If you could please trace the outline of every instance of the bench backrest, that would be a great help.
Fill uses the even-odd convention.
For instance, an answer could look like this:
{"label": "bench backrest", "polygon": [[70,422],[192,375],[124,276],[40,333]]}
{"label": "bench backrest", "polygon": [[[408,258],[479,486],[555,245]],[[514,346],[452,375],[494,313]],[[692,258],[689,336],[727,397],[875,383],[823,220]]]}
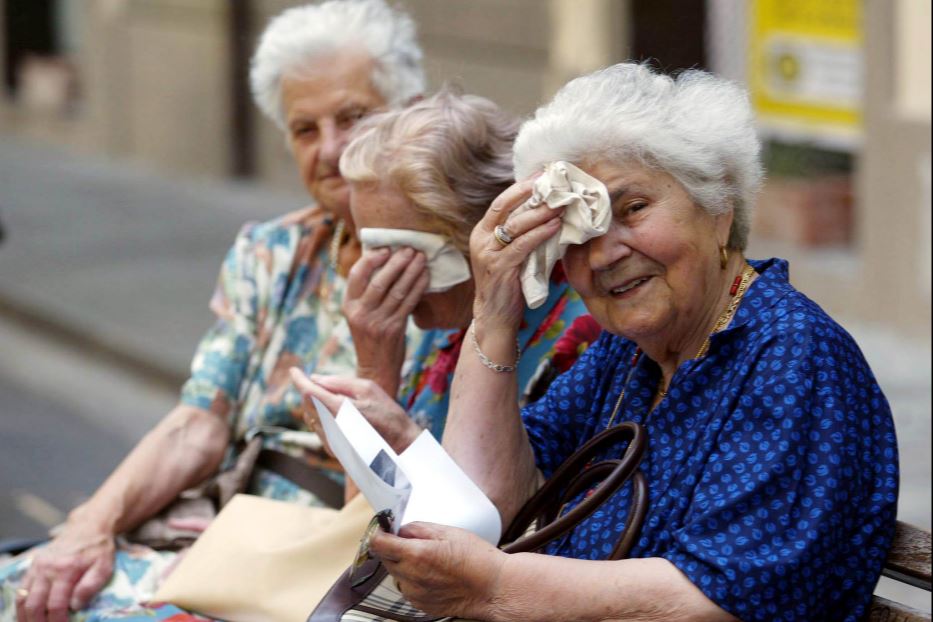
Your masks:
{"label": "bench backrest", "polygon": [[[898,521],[894,541],[883,571],[883,575],[901,582],[929,591],[931,590],[931,533]],[[918,622],[931,620],[932,615],[875,595],[868,621],[873,622]]]}

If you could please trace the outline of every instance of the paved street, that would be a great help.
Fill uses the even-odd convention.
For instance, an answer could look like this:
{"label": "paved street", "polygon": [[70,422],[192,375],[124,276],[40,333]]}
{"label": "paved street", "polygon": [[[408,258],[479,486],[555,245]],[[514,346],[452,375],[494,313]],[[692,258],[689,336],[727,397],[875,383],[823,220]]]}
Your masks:
{"label": "paved street", "polygon": [[212,319],[207,306],[222,258],[243,222],[261,220],[304,206],[305,197],[273,193],[248,184],[169,180],[125,163],[116,164],[47,148],[24,144],[4,136],[0,138],[0,209],[8,237],[0,248],[0,300],[77,331],[91,341],[149,362],[153,367],[168,372],[186,369],[193,345]]}
{"label": "paved street", "polygon": [[0,356],[0,440],[0,537],[42,537],[49,527],[59,523],[67,510],[79,503],[106,477],[132,445],[174,402],[172,392],[114,368],[102,365],[76,351],[8,322],[0,321],[0,341],[5,351],[17,352],[15,357]]}
{"label": "paved street", "polygon": [[249,184],[169,180],[127,163],[114,163],[29,144],[0,136],[0,213],[7,235],[0,247],[0,538],[41,535],[99,483],[140,436],[174,404],[179,381],[184,378],[194,344],[213,319],[207,306],[222,258],[243,221],[264,219],[304,205],[304,197],[270,192]]}
{"label": "paved street", "polygon": [[[184,376],[194,344],[211,321],[207,305],[221,259],[242,222],[269,217],[302,206],[304,197],[280,195],[249,184],[170,180],[126,164],[115,164],[0,137],[0,212],[8,237],[0,247],[0,537],[40,535],[94,488],[140,436],[174,403],[177,384]],[[931,362],[929,342],[914,342],[878,326],[861,324],[837,318],[857,338],[891,402],[897,424],[902,460],[901,519],[930,529]],[[918,601],[929,610],[928,594]]]}

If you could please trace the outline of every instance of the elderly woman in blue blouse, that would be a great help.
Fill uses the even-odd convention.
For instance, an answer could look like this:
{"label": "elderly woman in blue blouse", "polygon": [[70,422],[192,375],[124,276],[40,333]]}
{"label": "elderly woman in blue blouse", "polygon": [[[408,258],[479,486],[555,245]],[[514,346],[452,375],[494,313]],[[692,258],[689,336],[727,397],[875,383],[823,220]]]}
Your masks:
{"label": "elderly woman in blue blouse", "polygon": [[[569,249],[564,259],[567,276],[605,332],[574,366],[552,384],[544,398],[518,412],[514,377],[490,369],[476,355],[459,358],[444,444],[495,503],[506,524],[545,477],[586,440],[614,423],[631,419],[646,427],[649,445],[642,467],[649,485],[649,512],[629,560],[601,561],[626,519],[630,491],[626,487],[549,553],[507,555],[462,530],[414,523],[395,535],[380,533],[371,543],[412,603],[429,612],[485,620],[858,620],[864,616],[893,533],[897,492],[897,452],[890,410],[855,342],[842,328],[788,282],[787,262],[745,260],[750,208],[761,180],[759,148],[746,95],[733,85],[702,72],[686,72],[674,80],[637,64],[621,64],[570,82],[522,128],[515,147],[516,178],[523,179],[550,162],[564,159],[605,183],[611,199],[612,221],[606,234]],[[503,192],[471,235],[475,279],[474,326],[481,350],[490,360],[509,363],[522,308],[517,279],[526,256],[559,230],[559,210],[517,209],[531,195],[531,179]],[[513,241],[502,245],[495,227],[504,226]]]}

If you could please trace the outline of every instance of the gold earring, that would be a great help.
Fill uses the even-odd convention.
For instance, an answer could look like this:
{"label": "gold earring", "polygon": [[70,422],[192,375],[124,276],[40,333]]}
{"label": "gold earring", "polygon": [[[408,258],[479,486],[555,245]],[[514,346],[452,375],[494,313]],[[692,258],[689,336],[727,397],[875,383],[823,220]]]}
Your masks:
{"label": "gold earring", "polygon": [[729,257],[728,249],[724,246],[719,246],[720,256],[720,265],[722,270],[725,270],[727,266]]}

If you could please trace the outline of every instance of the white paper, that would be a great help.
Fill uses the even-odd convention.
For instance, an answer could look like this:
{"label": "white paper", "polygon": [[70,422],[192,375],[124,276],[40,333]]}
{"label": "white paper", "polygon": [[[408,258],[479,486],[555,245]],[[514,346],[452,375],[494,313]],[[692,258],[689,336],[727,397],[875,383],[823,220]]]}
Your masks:
{"label": "white paper", "polygon": [[[399,456],[394,452],[349,400],[344,400],[335,419],[318,399],[312,398],[318,411],[326,439],[332,451],[375,511],[390,508],[397,518],[393,525],[394,532],[404,524],[421,521],[453,526],[468,530],[496,545],[501,535],[501,519],[497,509],[479,488],[462,470],[429,432],[425,431]],[[395,484],[390,486],[370,465],[375,466]]]}
{"label": "white paper", "polygon": [[421,521],[449,525],[469,530],[493,544],[497,544],[501,535],[501,519],[497,509],[479,488],[463,471],[429,432],[425,430],[399,457],[399,462],[405,472],[410,476],[412,491],[403,519],[403,523]]}
{"label": "white paper", "polygon": [[[347,474],[359,488],[376,512],[389,508],[395,517],[404,516],[404,511],[411,493],[411,487],[403,473],[402,485],[398,487],[387,484],[369,465],[381,450],[398,464],[398,457],[395,453],[362,416],[349,400],[344,400],[336,420],[320,401],[312,397],[313,402],[318,413],[328,444],[335,456],[344,468]],[[397,532],[402,523],[396,519],[393,523],[393,532]],[[347,438],[355,438],[353,445]]]}

